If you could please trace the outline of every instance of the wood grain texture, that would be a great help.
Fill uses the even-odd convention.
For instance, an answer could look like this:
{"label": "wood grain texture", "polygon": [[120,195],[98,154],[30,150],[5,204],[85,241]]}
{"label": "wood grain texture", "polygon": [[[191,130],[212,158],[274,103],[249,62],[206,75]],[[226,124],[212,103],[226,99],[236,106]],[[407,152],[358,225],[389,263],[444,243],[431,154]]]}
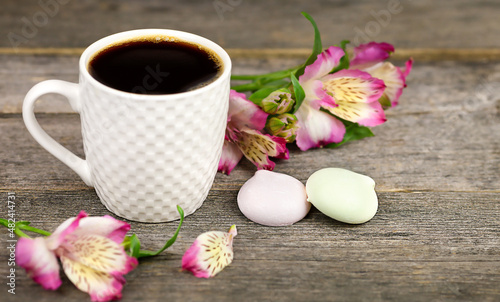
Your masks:
{"label": "wood grain texture", "polygon": [[[322,32],[325,45],[335,44],[346,38],[354,42],[386,41],[405,48],[423,47],[434,48],[496,48],[500,46],[498,36],[500,3],[494,0],[469,1],[465,0],[450,1],[372,0],[352,1],[330,0],[314,1],[218,0],[170,1],[152,0],[140,2],[129,0],[83,1],[57,0],[57,9],[44,9],[38,1],[20,0],[3,0],[0,21],[0,47],[85,47],[102,37],[121,31],[142,28],[170,28],[191,32],[205,36],[227,48],[310,48],[313,40],[312,29],[308,21],[299,14],[304,10],[315,18]],[[8,35],[19,35],[17,40]]]}
{"label": "wood grain texture", "polygon": [[[400,192],[378,193],[380,205],[377,215],[368,223],[356,226],[348,225],[333,221],[314,209],[300,223],[287,227],[264,227],[250,222],[239,213],[235,201],[237,190],[222,190],[214,189],[200,210],[187,218],[178,240],[167,252],[156,258],[142,261],[138,268],[127,275],[123,301],[154,301],[164,299],[166,294],[171,301],[232,301],[236,298],[246,301],[495,301],[500,297],[499,281],[500,251],[500,206],[498,193]],[[37,191],[23,190],[16,193],[18,219],[30,219],[34,225],[50,229],[69,216],[74,215],[83,207],[93,215],[103,215],[108,213],[92,190],[54,191]],[[232,224],[237,224],[239,235],[234,239],[235,261],[214,279],[200,280],[185,272],[179,272],[182,255],[198,234],[210,229],[226,230]],[[88,296],[77,291],[65,277],[60,289],[55,292],[44,291],[18,269],[16,297],[7,296],[7,301],[27,301],[36,295],[37,301],[88,300]],[[132,223],[132,231],[140,237],[144,247],[155,249],[175,231],[175,223],[153,224]],[[6,253],[2,252],[0,262],[7,263]],[[5,265],[1,265],[0,274],[5,275]]]}
{"label": "wood grain texture", "polygon": [[[457,112],[391,115],[387,123],[374,129],[376,136],[347,144],[337,149],[320,149],[303,152],[291,145],[290,160],[278,160],[276,171],[290,174],[302,181],[306,180],[314,171],[327,166],[343,167],[361,173],[369,175],[377,181],[379,191],[490,191],[499,192],[500,148],[499,116],[493,107],[487,110],[464,114]],[[26,130],[20,115],[5,115],[0,120],[0,131],[3,139],[8,141],[8,147],[0,149],[0,189],[23,189],[42,188],[56,191],[71,188],[85,188],[84,184],[76,174],[39,146]],[[53,137],[78,155],[83,156],[79,117],[73,114],[40,114],[39,121]],[[241,164],[228,176],[222,174],[217,176],[215,186],[237,188],[254,173],[255,167],[246,160],[242,160]]]}
{"label": "wood grain texture", "polygon": [[[408,112],[427,112],[437,110],[476,110],[488,107],[495,107],[494,103],[499,100],[500,88],[500,65],[499,61],[479,62],[459,62],[448,60],[434,62],[415,62],[411,75],[408,80],[409,87],[405,91],[401,108],[396,108]],[[2,96],[0,100],[0,113],[21,113],[22,102],[29,89],[37,83],[49,79],[58,79],[73,82],[78,82],[78,56],[26,55],[0,55],[0,92]],[[295,66],[304,62],[304,58],[290,57],[249,58],[241,57],[233,58],[233,74],[257,74],[275,71]],[[73,112],[65,99],[55,94],[48,97],[42,97],[41,101],[37,103],[36,112],[45,113]],[[402,66],[402,61],[392,61]],[[453,97],[449,97],[449,93],[453,93]]]}
{"label": "wood grain texture", "polygon": [[[492,48],[470,48],[466,49],[446,48],[402,48],[398,47],[396,52],[391,55],[391,58],[397,60],[405,60],[410,57],[419,62],[449,61],[468,62],[483,62],[500,61],[500,49]],[[224,48],[232,59],[248,58],[257,59],[280,58],[301,59],[305,60],[311,53],[311,48],[256,48],[252,49],[236,48]],[[60,56],[80,56],[83,52],[85,48],[58,48],[48,47],[22,48],[0,47],[0,55],[26,55],[30,56],[37,55]],[[354,46],[350,47],[348,44],[348,49],[352,49]],[[324,45],[325,49],[329,45]]]}
{"label": "wood grain texture", "polygon": [[[498,301],[500,297],[500,152],[500,103],[498,97],[499,64],[441,62],[417,65],[399,106],[388,111],[389,122],[374,129],[376,136],[347,144],[337,149],[321,149],[302,152],[291,146],[291,160],[278,162],[276,171],[294,176],[303,182],[316,170],[330,166],[343,167],[371,176],[377,183],[379,206],[378,214],[368,223],[356,226],[343,224],[330,219],[314,209],[300,223],[287,227],[265,227],[250,222],[239,211],[236,204],[237,193],[242,184],[253,175],[255,168],[245,159],[229,176],[218,174],[210,194],[201,209],[187,217],[177,242],[159,257],[142,261],[139,267],[128,275],[123,301],[157,301],[166,299],[178,301],[380,301]],[[85,186],[78,176],[45,151],[30,137],[18,113],[2,113],[0,117],[0,131],[3,142],[0,152],[0,199],[7,200],[7,192],[15,192],[17,218],[30,221],[40,228],[52,230],[62,221],[84,209],[91,215],[108,215],[93,189]],[[224,230],[233,224],[237,224],[239,233],[235,240],[235,261],[216,278],[201,281],[180,269],[182,255],[197,235],[209,230]],[[88,296],[75,289],[65,276],[61,288],[54,292],[47,292],[33,282],[18,267],[16,278],[16,296],[6,296],[6,301],[68,301],[88,301]],[[39,122],[53,137],[78,155],[83,156],[78,114],[38,113]],[[132,222],[132,232],[138,234],[145,248],[156,249],[175,231],[176,223],[146,224]],[[235,69],[248,74],[290,65],[294,59],[248,59],[236,61]],[[51,73],[58,78],[75,76],[56,70],[56,61],[72,66],[76,58],[45,57],[30,58],[27,63],[39,64],[42,74]],[[0,275],[7,275],[7,252],[3,248],[0,253]],[[6,216],[7,207],[1,206],[0,217]],[[7,239],[7,230],[1,229],[0,236]]]}
{"label": "wood grain texture", "polygon": [[[313,172],[324,167],[341,167],[371,176],[376,181],[379,209],[373,220],[361,225],[349,225],[334,221],[314,209],[301,221],[289,227],[265,227],[251,222],[239,212],[236,202],[239,187],[255,173],[255,167],[244,159],[229,176],[218,174],[206,201],[198,211],[187,217],[177,242],[159,257],[141,261],[140,266],[126,276],[122,301],[479,301],[500,301],[500,63],[491,57],[463,61],[458,53],[468,53],[469,58],[474,48],[491,49],[490,53],[497,54],[500,3],[493,0],[467,1],[399,1],[404,10],[391,16],[388,26],[382,26],[374,15],[387,8],[389,1],[230,1],[226,0],[164,1],[78,1],[58,0],[59,10],[21,45],[27,52],[15,52],[8,33],[22,34],[23,24],[33,21],[33,16],[43,10],[38,1],[3,0],[0,16],[0,70],[0,218],[7,215],[7,193],[16,194],[16,219],[31,221],[34,226],[51,231],[63,221],[83,209],[91,215],[109,215],[92,188],[87,187],[76,174],[39,146],[26,130],[21,117],[21,105],[25,94],[35,83],[52,78],[78,82],[78,51],[103,36],[128,29],[153,27],[181,29],[203,35],[230,49],[247,51],[233,56],[233,74],[254,74],[277,70],[302,63],[312,42],[312,28],[299,12],[307,11],[315,18],[323,34],[324,45],[336,44],[343,39],[356,39],[357,29],[365,30],[377,22],[381,30],[370,39],[394,43],[397,49],[426,49],[433,62],[416,61],[399,106],[387,111],[388,122],[373,129],[376,136],[347,144],[337,149],[319,149],[302,152],[291,145],[289,160],[278,160],[275,171],[292,175],[304,183]],[[197,279],[189,273],[180,271],[182,255],[199,234],[211,230],[227,230],[234,223],[239,229],[234,242],[235,258],[233,263],[213,279]],[[83,156],[79,117],[61,96],[47,95],[37,103],[37,118],[49,134],[79,156]],[[32,281],[20,267],[16,268],[16,296],[8,294],[5,282],[0,285],[0,301],[89,301],[88,295],[79,291],[64,276],[62,286],[55,292],[46,291]],[[145,249],[157,249],[174,233],[178,222],[155,224],[131,222],[132,232],[139,236]],[[0,277],[8,276],[7,230],[0,228]],[[220,16],[213,3],[233,5]],[[294,55],[277,55],[281,49],[286,49]],[[405,60],[404,51],[397,59]]]}
{"label": "wood grain texture", "polygon": [[[278,162],[277,170],[291,173],[302,181],[319,168],[329,165],[340,166],[370,175],[377,181],[380,190],[390,191],[399,190],[496,191],[500,189],[499,177],[500,163],[499,154],[500,131],[499,114],[500,98],[500,64],[443,62],[430,64],[417,64],[414,68],[399,106],[387,111],[388,122],[374,129],[375,137],[351,143],[335,150],[322,149],[303,152],[291,147],[291,160]],[[34,185],[55,190],[77,187],[83,188],[84,184],[75,174],[41,148],[30,136],[18,113],[2,115],[0,119],[0,132],[9,142],[9,148],[0,148],[1,158],[5,168],[0,170],[0,188],[30,189]],[[77,114],[40,114],[40,122],[59,142],[83,157],[79,120]],[[52,58],[53,63],[46,57],[28,59],[25,64],[33,63],[52,76],[69,80],[76,77],[76,58]],[[236,73],[254,73],[293,66],[298,60],[288,59],[237,59],[234,66]],[[254,167],[244,159],[241,165],[230,176],[218,175],[216,185],[238,187],[252,175]],[[57,72],[56,66],[58,61],[72,69],[74,73]],[[45,104],[49,104],[55,97],[51,95],[42,100],[42,112]],[[65,100],[60,98],[61,104],[66,104]],[[60,110],[54,106],[50,110]]]}

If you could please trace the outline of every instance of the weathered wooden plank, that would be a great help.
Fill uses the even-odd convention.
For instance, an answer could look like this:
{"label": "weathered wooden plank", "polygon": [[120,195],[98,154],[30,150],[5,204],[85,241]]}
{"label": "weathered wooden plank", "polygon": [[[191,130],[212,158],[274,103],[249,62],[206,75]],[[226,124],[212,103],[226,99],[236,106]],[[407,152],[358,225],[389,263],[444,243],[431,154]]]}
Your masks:
{"label": "weathered wooden plank", "polygon": [[[406,60],[410,57],[419,62],[453,61],[460,62],[493,62],[500,61],[500,49],[490,48],[470,48],[466,49],[448,48],[404,48],[398,47],[396,51],[390,57],[396,60]],[[265,58],[297,58],[305,60],[311,53],[311,48],[254,48],[250,49],[238,48],[225,48],[231,58],[235,59],[246,58],[260,59]],[[32,56],[36,55],[59,56],[80,56],[83,52],[85,48],[52,48],[54,47],[20,48],[0,47],[0,55],[25,55]],[[324,48],[329,47],[325,44]]]}
{"label": "weathered wooden plank", "polygon": [[[276,171],[288,173],[304,181],[316,170],[331,166],[347,168],[373,177],[382,191],[406,190],[433,191],[499,191],[500,151],[499,113],[495,107],[481,107],[476,110],[468,112],[458,110],[408,113],[395,108],[387,123],[374,129],[376,136],[347,144],[337,149],[320,149],[303,152],[292,146],[290,160],[278,160]],[[0,189],[28,189],[49,188],[53,190],[70,189],[84,189],[85,186],[78,176],[39,146],[26,130],[20,115],[5,114],[0,119],[0,132],[6,144],[0,151]],[[55,139],[79,155],[83,156],[79,119],[77,114],[39,114],[39,121]],[[239,186],[254,173],[255,167],[244,159],[241,164],[230,176],[217,175],[215,187]]]}
{"label": "weathered wooden plank", "polygon": [[[218,174],[206,202],[196,213],[187,217],[177,243],[159,257],[142,261],[140,266],[128,275],[123,301],[185,300],[190,301],[416,301],[500,301],[500,97],[500,62],[451,62],[455,56],[446,60],[423,64],[417,60],[400,105],[388,111],[389,122],[374,129],[376,136],[332,150],[322,149],[302,152],[291,146],[291,160],[277,162],[276,171],[292,175],[304,182],[310,174],[321,168],[331,166],[347,168],[373,177],[377,183],[380,210],[370,222],[356,226],[335,222],[314,209],[301,221],[293,226],[273,228],[261,226],[248,221],[237,209],[236,198],[240,186],[255,172],[255,167],[245,160],[229,176]],[[85,47],[102,36],[129,29],[150,27],[173,28],[201,34],[230,49],[307,49],[312,43],[312,29],[299,11],[307,11],[315,18],[323,34],[324,45],[331,45],[347,38],[356,43],[364,39],[392,42],[397,48],[499,48],[498,35],[500,3],[491,0],[442,2],[400,0],[402,12],[386,14],[392,1],[226,1],[112,1],[24,1],[4,0],[0,21],[0,48],[13,47],[12,34],[22,35],[24,24],[38,22],[32,35],[25,34],[18,47],[67,49]],[[20,113],[22,99],[30,87],[42,80],[54,78],[77,82],[77,54],[56,55],[17,55],[13,48],[0,56],[0,200],[7,200],[7,192],[16,193],[16,219],[32,221],[35,226],[50,230],[82,209],[93,215],[109,214],[92,188],[86,187],[78,176],[41,148],[30,136],[23,124]],[[238,226],[234,263],[215,278],[204,281],[179,271],[183,254],[198,234],[210,230],[226,230],[232,223]],[[79,120],[63,98],[50,95],[36,105],[40,122],[51,135],[78,155],[83,156]],[[4,294],[1,301],[89,301],[88,295],[77,291],[65,277],[62,287],[55,292],[45,291],[16,268],[16,296]],[[234,56],[234,73],[262,73],[296,65],[302,62],[299,55],[284,57],[268,56],[248,57]],[[147,224],[132,222],[132,232],[137,233],[145,248],[156,249],[175,231],[177,223]],[[0,249],[0,276],[7,276],[8,251],[3,245]],[[59,3],[47,21],[32,19],[52,12],[41,3]],[[8,214],[4,202],[0,209],[0,218]],[[222,13],[214,7],[223,4],[227,10]],[[7,239],[7,230],[1,229],[0,237]],[[383,15],[391,18],[385,26]]]}
{"label": "weathered wooden plank", "polygon": [[[462,113],[489,108],[494,108],[500,99],[500,62],[459,62],[447,61],[427,63],[422,63],[417,61],[408,80],[408,87],[405,91],[401,100],[401,106],[388,112],[409,113],[440,111],[461,111]],[[59,79],[78,83],[78,58],[74,56],[50,56],[44,55],[30,56],[0,55],[0,105],[0,113],[20,113],[24,96],[31,87],[41,81],[51,79]],[[233,62],[233,74],[256,74],[279,70],[302,64],[303,60],[296,58],[235,58]],[[49,113],[56,112],[73,112],[63,97],[55,95],[42,97],[37,104],[36,111]]]}
{"label": "weathered wooden plank", "polygon": [[[493,0],[469,1],[412,1],[408,0],[350,1],[263,1],[223,0],[169,1],[153,0],[145,2],[128,1],[79,1],[59,0],[35,1],[3,0],[2,5],[2,17],[0,21],[0,47],[84,47],[104,36],[121,31],[140,28],[170,28],[187,31],[206,36],[225,47],[234,48],[303,48],[311,46],[313,38],[312,29],[307,20],[300,15],[300,11],[307,11],[315,18],[322,32],[325,44],[335,44],[346,38],[356,43],[371,40],[392,42],[400,47],[493,48],[500,46],[497,30],[500,26],[498,15],[500,4]],[[52,7],[39,3],[53,3]]]}
{"label": "weathered wooden plank", "polygon": [[[156,258],[142,261],[139,267],[127,276],[123,301],[154,301],[168,294],[169,299],[191,301],[233,301],[235,297],[244,301],[366,301],[423,301],[436,300],[497,301],[500,297],[498,285],[500,281],[500,201],[498,193],[422,192],[418,193],[390,192],[378,193],[380,205],[377,215],[368,223],[356,226],[335,222],[313,209],[305,219],[290,227],[266,227],[254,224],[241,215],[235,203],[236,189],[220,191],[216,189],[211,191],[205,204],[194,214],[187,217],[178,240],[165,254]],[[103,215],[108,213],[92,190],[72,191],[36,191],[25,190],[16,192],[16,211],[19,219],[32,220],[34,225],[51,230],[63,220],[84,208],[92,215]],[[213,229],[224,230],[232,224],[237,224],[239,233],[235,240],[235,262],[214,279],[200,280],[187,273],[179,273],[181,256],[199,233]],[[28,300],[36,294],[37,301],[62,300],[89,300],[86,295],[79,292],[65,278],[62,288],[55,292],[45,291],[35,284],[19,269],[17,273],[15,299],[8,297],[7,301]],[[162,241],[174,232],[177,223],[145,224],[132,222],[132,231],[140,237],[145,248],[160,248]],[[8,254],[2,249],[0,253],[0,262],[6,263]],[[6,265],[1,265],[0,274],[5,275]],[[0,215],[5,215],[6,209],[1,207]],[[4,228],[0,234],[7,236]]]}

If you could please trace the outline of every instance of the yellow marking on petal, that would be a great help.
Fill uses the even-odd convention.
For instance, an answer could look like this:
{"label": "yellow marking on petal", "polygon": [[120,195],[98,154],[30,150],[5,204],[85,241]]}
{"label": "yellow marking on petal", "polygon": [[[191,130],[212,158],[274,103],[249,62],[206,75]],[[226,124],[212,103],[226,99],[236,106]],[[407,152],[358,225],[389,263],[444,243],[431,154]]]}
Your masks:
{"label": "yellow marking on petal", "polygon": [[200,235],[197,239],[200,243],[201,246],[208,246],[204,249],[201,249],[197,257],[200,261],[198,265],[200,269],[209,272],[210,276],[213,276],[220,272],[223,268],[231,263],[233,259],[232,246],[232,242],[234,235],[233,233],[227,233],[215,231]]}
{"label": "yellow marking on petal", "polygon": [[127,264],[127,257],[125,252],[121,246],[112,240],[102,236],[96,235],[84,235],[82,236],[78,236],[75,240],[71,241],[72,248],[70,251],[71,257],[84,265],[96,270],[107,272],[118,271],[123,271]]}
{"label": "yellow marking on petal", "polygon": [[246,157],[253,162],[261,166],[267,165],[269,160],[268,156],[274,156],[278,155],[277,147],[275,142],[269,137],[265,135],[259,133],[253,130],[244,130],[239,133],[239,140],[236,142],[245,156]]}
{"label": "yellow marking on petal", "polygon": [[366,70],[374,77],[383,80],[386,87],[383,96],[387,97],[391,101],[393,100],[398,90],[404,86],[404,82],[399,74],[397,69],[394,65],[389,62],[383,62],[385,63],[380,63]]}
{"label": "yellow marking on petal", "polygon": [[352,122],[356,122],[363,118],[365,118],[373,111],[378,112],[370,108],[368,103],[351,103],[343,101],[336,101],[340,106],[333,108],[325,108],[333,114],[341,118]]}
{"label": "yellow marking on petal", "polygon": [[84,292],[101,297],[106,296],[113,296],[121,291],[121,287],[116,289],[116,282],[111,274],[95,270],[78,262],[72,260],[64,255],[60,257],[63,269],[70,280],[78,289]]}
{"label": "yellow marking on petal", "polygon": [[378,91],[369,89],[370,84],[371,86],[372,81],[366,80],[359,78],[334,78],[323,82],[323,87],[327,92],[333,93],[333,96],[337,105],[341,101],[362,102],[366,102],[366,98],[367,94],[365,90],[369,90],[370,94],[374,94]]}

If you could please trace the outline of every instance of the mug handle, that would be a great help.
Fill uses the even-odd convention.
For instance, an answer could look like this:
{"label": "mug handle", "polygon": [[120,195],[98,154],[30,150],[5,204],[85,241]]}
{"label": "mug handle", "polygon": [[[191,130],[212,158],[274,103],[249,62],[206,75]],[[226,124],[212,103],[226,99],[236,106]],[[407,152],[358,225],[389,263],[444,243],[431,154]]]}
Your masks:
{"label": "mug handle", "polygon": [[72,108],[75,112],[80,113],[81,107],[81,103],[79,97],[79,93],[78,84],[68,82],[59,80],[48,80],[39,83],[32,87],[24,99],[22,111],[24,122],[28,130],[36,141],[44,148],[78,174],[88,186],[93,186],[93,181],[87,161],[80,158],[57,142],[43,130],[35,118],[34,109],[35,103],[38,98],[46,94],[55,93],[65,96],[68,100]]}

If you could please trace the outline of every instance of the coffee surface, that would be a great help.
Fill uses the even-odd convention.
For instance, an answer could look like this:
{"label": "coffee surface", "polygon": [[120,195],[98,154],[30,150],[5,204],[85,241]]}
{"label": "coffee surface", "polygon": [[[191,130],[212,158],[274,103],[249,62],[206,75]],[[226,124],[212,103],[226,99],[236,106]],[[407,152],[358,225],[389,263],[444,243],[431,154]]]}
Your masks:
{"label": "coffee surface", "polygon": [[98,81],[109,87],[122,91],[141,94],[172,94],[184,92],[201,87],[215,80],[221,72],[222,64],[216,55],[198,45],[180,41],[173,41],[140,40],[125,42],[111,46],[97,53],[90,61],[88,65],[89,73]]}

